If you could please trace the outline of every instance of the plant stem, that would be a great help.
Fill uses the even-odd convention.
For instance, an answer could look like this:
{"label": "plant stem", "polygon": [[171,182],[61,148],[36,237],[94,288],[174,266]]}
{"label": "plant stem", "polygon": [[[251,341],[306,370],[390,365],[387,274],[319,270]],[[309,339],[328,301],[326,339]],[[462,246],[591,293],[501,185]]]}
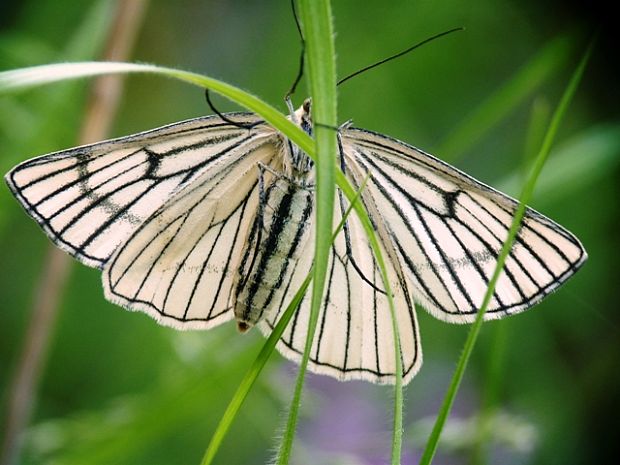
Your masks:
{"label": "plant stem", "polygon": [[305,37],[308,74],[313,102],[313,119],[322,125],[315,125],[316,166],[316,225],[314,271],[311,304],[306,342],[293,397],[290,408],[285,431],[279,448],[278,463],[282,465],[289,463],[307,367],[312,346],[325,286],[331,241],[335,192],[335,156],[337,152],[336,132],[326,126],[333,126],[337,125],[335,55],[330,0],[300,0],[300,8],[303,30]]}
{"label": "plant stem", "polygon": [[519,203],[506,239],[499,254],[495,268],[479,311],[466,339],[465,344],[456,368],[420,462],[420,465],[430,465],[438,446],[440,436],[451,409],[483,322],[484,315],[493,295],[497,281],[499,277],[518,231],[525,212],[527,202],[531,199],[536,182],[548,157],[559,126],[574,95],[592,51],[594,42],[593,40],[589,46],[572,76],[570,81],[555,111],[530,174],[524,185],[519,199]]}

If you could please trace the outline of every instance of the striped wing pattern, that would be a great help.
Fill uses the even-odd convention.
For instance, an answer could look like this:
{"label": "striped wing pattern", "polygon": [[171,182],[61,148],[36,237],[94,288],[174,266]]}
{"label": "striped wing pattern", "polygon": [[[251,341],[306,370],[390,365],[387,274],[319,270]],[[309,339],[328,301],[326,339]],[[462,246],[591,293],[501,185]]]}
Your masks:
{"label": "striped wing pattern", "polygon": [[[163,324],[183,329],[211,327],[232,317],[230,301],[232,281],[238,256],[247,236],[247,228],[257,209],[257,162],[281,171],[280,160],[275,160],[275,131],[263,126],[253,130],[242,129],[213,116],[186,121],[127,137],[55,153],[24,162],[11,171],[6,178],[11,189],[27,210],[56,244],[87,265],[103,269],[103,287],[107,299],[126,308],[145,312]],[[253,124],[261,120],[250,114],[231,114],[231,118],[240,123]]]}
{"label": "striped wing pattern", "polygon": [[146,312],[163,324],[184,329],[205,329],[232,318],[235,276],[259,203],[258,163],[278,168],[272,136],[254,138],[240,145],[230,152],[231,160],[213,167],[175,193],[173,197],[145,221],[117,250],[103,268],[103,281],[106,297],[117,304]]}
{"label": "striped wing pattern", "polygon": [[[389,244],[391,258],[399,263],[411,283],[414,299],[437,318],[454,323],[472,322],[485,294],[500,249],[507,236],[517,204],[515,200],[483,184],[428,154],[394,139],[365,130],[349,128],[342,131],[343,146],[351,179],[358,185],[368,172],[372,178],[366,190],[365,202],[377,224],[377,228],[384,244]],[[579,268],[588,257],[577,238],[561,226],[528,207],[521,228],[498,282],[485,319],[494,319],[525,310],[553,291]]]}
{"label": "striped wing pattern", "polygon": [[[40,225],[55,244],[88,266],[100,268],[120,245],[178,189],[191,182],[204,171],[219,163],[233,147],[255,136],[247,131],[223,122],[219,118],[207,117],[187,121],[126,137],[55,153],[23,162],[7,174],[6,179],[11,190],[27,211]],[[237,115],[238,121],[257,122],[255,115]]]}
{"label": "striped wing pattern", "polygon": [[[388,302],[383,289],[381,274],[359,219],[353,214],[349,216],[345,230],[337,236],[329,257],[326,295],[321,307],[314,342],[310,354],[309,367],[312,371],[332,376],[341,380],[362,379],[381,384],[393,383],[395,374],[394,344],[392,322]],[[421,367],[422,355],[415,311],[411,291],[400,270],[389,260],[386,264],[394,296],[401,349],[401,358],[405,382],[409,381]],[[300,361],[304,350],[310,314],[310,296],[308,292],[278,344],[278,350],[291,360]],[[292,289],[291,297],[299,287],[309,271],[314,250],[312,237],[302,258],[286,284],[286,289]],[[281,305],[258,325],[265,335],[270,333],[284,310],[287,301],[283,300]],[[346,201],[341,198],[334,215],[334,230],[339,223],[347,207]]]}
{"label": "striped wing pattern", "polygon": [[[249,247],[257,230],[257,216],[265,202],[265,180],[288,179],[281,184],[293,188],[294,181],[286,178],[282,136],[249,113],[225,115],[238,123],[256,125],[247,130],[216,117],[199,118],[126,137],[64,151],[25,161],[7,174],[6,181],[16,197],[56,244],[86,265],[102,269],[105,298],[131,310],[141,310],[163,324],[180,329],[206,329],[232,318],[236,299],[236,280],[245,263],[252,263],[258,248]],[[371,177],[361,197],[379,236],[394,297],[405,383],[412,379],[423,363],[414,301],[442,320],[458,323],[472,322],[480,305],[517,205],[515,201],[418,149],[376,133],[344,126],[340,131],[342,168],[356,188],[369,173]],[[393,383],[395,370],[392,322],[378,267],[359,220],[352,214],[332,247],[328,267],[328,286],[310,356],[310,370],[343,379],[363,379],[379,383]],[[529,208],[484,318],[491,319],[523,311],[542,299],[572,275],[587,258],[583,247],[569,231]],[[277,283],[279,288],[269,292],[269,306],[258,326],[263,333],[269,333],[311,269],[314,252],[314,211],[294,259],[278,267],[282,272],[261,283]],[[304,349],[310,311],[310,295],[306,296],[277,346],[288,359],[300,360]],[[337,226],[348,204],[339,192],[333,227]]]}

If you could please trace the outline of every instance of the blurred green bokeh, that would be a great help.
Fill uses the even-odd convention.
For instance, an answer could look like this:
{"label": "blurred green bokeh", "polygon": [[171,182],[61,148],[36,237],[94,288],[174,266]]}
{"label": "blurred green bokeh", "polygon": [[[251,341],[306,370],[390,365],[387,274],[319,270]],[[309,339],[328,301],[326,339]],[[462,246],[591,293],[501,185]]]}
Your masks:
{"label": "blurred green bokeh", "polygon": [[[613,421],[620,412],[618,399],[620,346],[617,286],[620,118],[618,93],[604,91],[613,83],[603,42],[590,65],[539,185],[533,206],[570,229],[582,240],[591,257],[582,270],[562,288],[530,312],[485,326],[435,463],[470,463],[476,440],[472,430],[483,399],[494,398],[493,432],[487,436],[488,463],[603,463],[617,446]],[[587,41],[587,24],[575,15],[558,16],[534,2],[483,0],[466,4],[452,0],[384,3],[334,0],[338,68],[342,76],[438,32],[462,25],[467,30],[429,45],[404,58],[364,74],[339,88],[340,120],[354,119],[355,125],[385,133],[434,153],[483,181],[516,195],[527,159],[540,142],[545,125]],[[87,464],[197,463],[236,386],[263,340],[257,331],[240,337],[232,324],[208,332],[180,333],[158,326],[145,315],[126,312],[103,300],[99,272],[76,264],[62,302],[31,426],[26,435],[23,463]],[[151,1],[133,58],[199,72],[237,84],[285,110],[282,98],[297,72],[299,44],[288,1],[165,1]],[[296,449],[297,463],[382,463],[389,455],[391,389],[359,383],[340,383],[311,374]],[[113,1],[30,0],[3,3],[0,22],[0,70],[60,61],[97,58]],[[0,414],[5,415],[7,386],[16,365],[48,240],[2,186],[0,193],[0,289],[2,317],[0,328]],[[0,173],[27,158],[76,145],[88,82],[48,86],[0,99]],[[416,463],[428,432],[427,422],[437,411],[468,328],[443,324],[419,311],[425,366],[407,389],[403,464]],[[252,393],[218,455],[215,463],[265,463],[272,454],[296,369],[276,356]],[[210,112],[201,92],[193,87],[152,77],[131,76],[128,83],[112,136],[120,136]],[[238,109],[218,99],[221,111]],[[303,85],[295,101],[305,98]]]}

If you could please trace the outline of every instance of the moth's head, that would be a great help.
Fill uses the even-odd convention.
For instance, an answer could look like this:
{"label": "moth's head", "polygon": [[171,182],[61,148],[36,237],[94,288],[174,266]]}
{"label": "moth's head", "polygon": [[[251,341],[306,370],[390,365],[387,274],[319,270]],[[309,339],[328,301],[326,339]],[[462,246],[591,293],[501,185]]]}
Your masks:
{"label": "moth's head", "polygon": [[312,135],[312,129],[311,106],[311,99],[307,98],[299,108],[295,112],[294,118],[302,129],[308,134]]}
{"label": "moth's head", "polygon": [[311,98],[306,98],[303,103],[302,106],[303,114],[309,119],[311,119],[311,107],[312,101],[311,103]]}

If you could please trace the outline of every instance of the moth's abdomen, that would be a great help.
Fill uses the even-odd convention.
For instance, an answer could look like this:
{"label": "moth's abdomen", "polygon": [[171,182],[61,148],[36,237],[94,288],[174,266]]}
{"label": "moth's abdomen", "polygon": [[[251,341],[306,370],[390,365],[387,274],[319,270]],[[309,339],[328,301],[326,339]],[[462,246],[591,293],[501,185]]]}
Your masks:
{"label": "moth's abdomen", "polygon": [[264,191],[262,207],[251,230],[237,275],[235,313],[239,329],[244,332],[255,324],[273,307],[281,304],[283,294],[282,285],[293,271],[298,260],[307,243],[310,232],[313,203],[313,195],[310,190],[284,178],[279,178]]}

